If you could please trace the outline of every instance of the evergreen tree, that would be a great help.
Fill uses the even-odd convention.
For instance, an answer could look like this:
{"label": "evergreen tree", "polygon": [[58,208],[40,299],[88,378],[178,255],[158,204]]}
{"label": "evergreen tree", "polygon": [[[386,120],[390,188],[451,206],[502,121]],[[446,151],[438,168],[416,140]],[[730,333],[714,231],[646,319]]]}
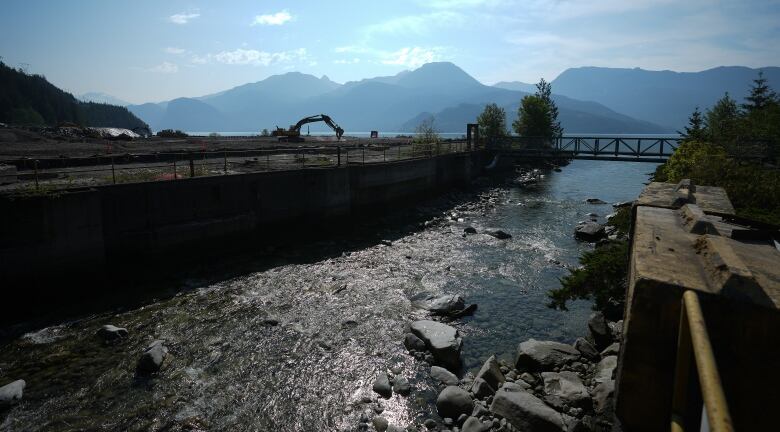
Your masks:
{"label": "evergreen tree", "polygon": [[689,118],[688,124],[683,132],[678,131],[677,133],[680,134],[685,141],[702,141],[706,139],[706,136],[704,126],[704,121],[698,106],[697,106]]}
{"label": "evergreen tree", "polygon": [[480,134],[486,138],[488,142],[492,142],[507,135],[506,118],[505,110],[494,103],[487,105],[477,119],[480,129]]}
{"label": "evergreen tree", "polygon": [[763,109],[769,105],[777,102],[777,94],[771,89],[767,83],[767,79],[763,78],[763,71],[759,71],[758,77],[753,81],[753,85],[751,89],[750,95],[746,97],[747,102],[741,106],[750,114],[755,111]]}
{"label": "evergreen tree", "polygon": [[707,135],[714,141],[719,142],[730,142],[736,139],[738,133],[740,117],[741,113],[736,101],[729,96],[727,91],[722,99],[716,102],[714,106],[706,111],[705,118],[705,126]]}
{"label": "evergreen tree", "polygon": [[558,109],[551,96],[551,84],[547,82],[541,77],[540,82],[536,86],[537,89],[536,96],[540,97],[549,107],[549,112],[550,122],[552,126],[553,136],[559,136],[563,134],[563,130],[558,119]]}
{"label": "evergreen tree", "polygon": [[525,137],[534,137],[551,138],[555,136],[556,129],[552,119],[552,115],[549,104],[543,98],[538,95],[528,95],[523,98],[520,105],[517,118],[513,123],[513,128],[518,135]]}

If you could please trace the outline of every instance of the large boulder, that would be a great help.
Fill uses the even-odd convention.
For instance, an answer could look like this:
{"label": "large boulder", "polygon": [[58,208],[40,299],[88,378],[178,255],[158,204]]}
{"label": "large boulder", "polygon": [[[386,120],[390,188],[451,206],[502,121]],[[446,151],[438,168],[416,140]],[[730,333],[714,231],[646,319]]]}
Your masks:
{"label": "large boulder", "polygon": [[462,414],[470,415],[474,407],[474,403],[470,393],[456,386],[448,386],[438,395],[436,403],[438,413],[443,418],[457,418]]}
{"label": "large boulder", "polygon": [[150,374],[159,371],[166,356],[167,356],[168,350],[163,344],[163,340],[155,340],[145,349],[137,365],[137,372],[144,374]]}
{"label": "large boulder", "polygon": [[411,325],[411,331],[417,336],[424,341],[427,347],[431,352],[437,362],[452,371],[456,371],[460,369],[460,354],[462,342],[455,328],[439,322],[427,320],[414,321]]}
{"label": "large boulder", "polygon": [[496,359],[495,355],[491,355],[487,360],[477,374],[475,379],[482,379],[488,383],[493,389],[498,389],[505,382],[505,378]]}
{"label": "large boulder", "polygon": [[570,345],[552,341],[537,341],[534,338],[519,344],[517,356],[515,364],[518,369],[527,370],[551,370],[555,367],[580,358],[580,352]]}
{"label": "large boulder", "polygon": [[586,388],[577,374],[569,371],[563,371],[559,373],[551,372],[544,372],[541,374],[544,382],[544,392],[546,395],[545,400],[553,406],[560,409],[566,406],[572,407],[587,408],[590,403],[590,396]]}
{"label": "large boulder", "polygon": [[588,328],[591,335],[598,350],[603,350],[613,342],[612,333],[602,312],[594,312],[590,317],[588,323]]}
{"label": "large boulder", "polygon": [[400,395],[404,396],[408,395],[411,391],[411,386],[409,382],[406,378],[400,376],[396,376],[393,381],[393,391]]}
{"label": "large boulder", "polygon": [[574,347],[586,358],[591,361],[597,361],[600,359],[600,355],[598,351],[591,342],[584,338],[578,338],[575,342]]}
{"label": "large boulder", "polygon": [[618,357],[613,355],[605,357],[597,364],[596,371],[592,380],[597,383],[603,383],[613,379],[614,371],[617,366]]}
{"label": "large boulder", "polygon": [[387,374],[383,372],[377,376],[372,388],[374,392],[385,398],[390,398],[392,395],[392,388]]}
{"label": "large boulder", "polygon": [[481,378],[475,378],[472,384],[471,388],[471,392],[479,399],[484,399],[494,394],[495,390],[488,382]]}
{"label": "large boulder", "polygon": [[430,372],[431,377],[435,380],[447,386],[458,385],[459,381],[456,375],[455,375],[446,369],[438,366],[432,366]]}
{"label": "large boulder", "polygon": [[595,242],[607,236],[604,226],[594,221],[585,221],[585,222],[578,224],[575,229],[575,238],[582,241],[589,242]]}
{"label": "large boulder", "polygon": [[437,315],[446,315],[460,311],[465,308],[465,303],[463,298],[459,295],[455,294],[456,295],[449,295],[433,296],[426,299],[423,303],[423,308]]}
{"label": "large boulder", "polygon": [[406,333],[404,340],[404,344],[407,349],[412,352],[417,351],[423,351],[426,349],[426,345],[424,341],[423,341],[412,333]]}
{"label": "large boulder", "polygon": [[26,381],[20,379],[0,387],[0,408],[3,408],[11,406],[15,404],[23,398],[23,391],[26,386]]}
{"label": "large boulder", "polygon": [[612,409],[614,394],[614,380],[607,380],[597,385],[593,391],[593,406],[595,411],[600,414]]}
{"label": "large boulder", "polygon": [[562,432],[567,429],[562,415],[547,405],[534,395],[523,390],[518,386],[511,386],[507,384],[497,391],[490,407],[491,412],[504,418],[516,428],[522,431],[547,432]]}

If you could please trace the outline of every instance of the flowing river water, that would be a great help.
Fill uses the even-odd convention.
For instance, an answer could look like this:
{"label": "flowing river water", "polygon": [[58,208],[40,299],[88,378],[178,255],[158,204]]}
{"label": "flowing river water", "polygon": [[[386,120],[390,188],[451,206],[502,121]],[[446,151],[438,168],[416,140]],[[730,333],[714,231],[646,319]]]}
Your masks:
{"label": "flowing river water", "polygon": [[[407,354],[402,338],[411,321],[427,317],[427,312],[413,307],[413,300],[426,294],[457,293],[479,306],[474,315],[452,322],[462,333],[465,370],[475,370],[492,353],[510,360],[519,342],[531,338],[569,342],[585,334],[590,303],[575,301],[567,312],[548,309],[546,294],[591,245],[575,242],[573,227],[590,212],[603,217],[612,211],[612,206],[586,204],[586,198],[599,198],[609,203],[635,199],[655,164],[595,161],[575,161],[560,172],[545,171],[535,186],[519,186],[508,180],[495,181],[424,202],[416,208],[360,224],[343,236],[241,257],[182,276],[167,289],[178,293],[128,310],[101,313],[30,332],[0,347],[0,385],[19,378],[27,381],[23,402],[0,414],[0,430],[27,431],[50,430],[213,430],[320,431],[356,429],[360,416],[377,406],[371,387],[378,372],[390,370],[408,378],[414,387],[411,395],[381,399],[382,415],[397,426],[421,425],[423,420],[435,414],[436,389],[428,377],[429,366]],[[143,348],[154,339],[163,339],[170,352],[161,372],[150,379],[136,376],[135,365]],[[108,323],[127,328],[131,336],[120,344],[107,345],[94,336],[98,328]],[[502,241],[481,232],[496,227],[514,236]],[[464,226],[474,226],[480,234],[462,236]]]}

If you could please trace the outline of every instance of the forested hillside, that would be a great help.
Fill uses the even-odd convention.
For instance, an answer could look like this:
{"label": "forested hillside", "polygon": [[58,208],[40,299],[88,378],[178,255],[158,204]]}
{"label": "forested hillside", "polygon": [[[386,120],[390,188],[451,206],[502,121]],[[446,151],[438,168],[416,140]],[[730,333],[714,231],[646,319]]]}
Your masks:
{"label": "forested hillside", "polygon": [[0,122],[17,125],[44,126],[52,126],[64,122],[74,123],[82,126],[136,128],[144,128],[148,126],[124,107],[88,102],[79,102],[73,95],[58,88],[47,81],[44,76],[27,74],[0,62]]}

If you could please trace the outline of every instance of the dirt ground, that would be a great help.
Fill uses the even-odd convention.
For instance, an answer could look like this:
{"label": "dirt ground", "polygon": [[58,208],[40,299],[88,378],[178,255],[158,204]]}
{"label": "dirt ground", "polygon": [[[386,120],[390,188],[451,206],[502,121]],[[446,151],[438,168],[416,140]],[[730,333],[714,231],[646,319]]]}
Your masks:
{"label": "dirt ground", "polygon": [[53,157],[66,156],[71,157],[113,154],[169,152],[176,151],[243,150],[280,147],[342,146],[389,145],[409,144],[412,138],[385,138],[371,139],[345,136],[338,142],[334,136],[315,136],[305,137],[305,143],[280,143],[275,137],[191,137],[180,139],[168,139],[156,137],[129,141],[112,141],[103,139],[81,138],[65,138],[57,139],[34,132],[12,128],[0,129],[0,159],[17,159],[21,157]]}

